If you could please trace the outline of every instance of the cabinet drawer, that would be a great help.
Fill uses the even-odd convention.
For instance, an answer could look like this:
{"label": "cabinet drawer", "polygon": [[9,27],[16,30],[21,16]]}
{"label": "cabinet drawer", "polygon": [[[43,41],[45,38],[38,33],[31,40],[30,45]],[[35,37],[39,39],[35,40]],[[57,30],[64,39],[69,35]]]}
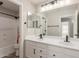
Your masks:
{"label": "cabinet drawer", "polygon": [[55,52],[62,53],[69,56],[75,57],[79,57],[79,51],[74,50],[65,48],[54,46],[49,46],[48,49],[50,51],[49,55],[52,51],[53,54]]}
{"label": "cabinet drawer", "polygon": [[47,57],[46,53],[47,55],[47,46],[42,44],[40,44],[36,42],[26,41],[25,44],[25,55],[26,57],[39,58],[46,58]]}
{"label": "cabinet drawer", "polygon": [[49,54],[48,58],[72,58],[72,56],[66,55],[62,53],[54,52],[53,54],[51,51],[51,54]]}
{"label": "cabinet drawer", "polygon": [[78,57],[79,59],[79,51],[74,50],[70,49],[64,49],[64,54],[66,54],[77,58]]}
{"label": "cabinet drawer", "polygon": [[47,49],[39,48],[38,46],[37,50],[39,54],[39,55],[48,54]]}
{"label": "cabinet drawer", "polygon": [[40,57],[37,58],[47,58],[47,55],[46,54],[37,55]]}
{"label": "cabinet drawer", "polygon": [[28,41],[26,42],[32,45],[36,46],[40,48],[45,48],[43,49],[48,48],[48,46],[44,44],[38,42]]}
{"label": "cabinet drawer", "polygon": [[48,46],[48,50],[51,52],[61,52],[59,53],[63,52],[62,53],[64,52],[64,48],[59,47],[55,46]]}
{"label": "cabinet drawer", "polygon": [[49,47],[47,45],[40,43],[36,43],[36,47],[37,46],[40,48],[47,49]]}

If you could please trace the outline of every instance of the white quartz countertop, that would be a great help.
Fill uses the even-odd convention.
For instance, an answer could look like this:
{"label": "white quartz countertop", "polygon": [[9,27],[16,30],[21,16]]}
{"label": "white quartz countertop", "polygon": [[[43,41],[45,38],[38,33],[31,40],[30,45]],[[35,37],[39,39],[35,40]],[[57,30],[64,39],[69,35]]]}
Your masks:
{"label": "white quartz countertop", "polygon": [[53,45],[61,47],[68,48],[72,49],[79,50],[79,39],[69,39],[70,42],[64,42],[64,39],[60,38],[62,37],[49,36],[45,37],[42,39],[41,39],[38,37],[30,36],[28,36],[24,39],[27,40],[37,42],[45,44]]}

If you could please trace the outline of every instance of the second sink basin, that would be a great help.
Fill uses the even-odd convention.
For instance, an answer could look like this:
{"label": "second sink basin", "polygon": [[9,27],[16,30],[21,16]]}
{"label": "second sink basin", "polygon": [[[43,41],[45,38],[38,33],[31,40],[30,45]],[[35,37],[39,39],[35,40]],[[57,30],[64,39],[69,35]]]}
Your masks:
{"label": "second sink basin", "polygon": [[59,44],[60,44],[68,46],[74,46],[74,44],[70,42],[68,42],[60,41]]}

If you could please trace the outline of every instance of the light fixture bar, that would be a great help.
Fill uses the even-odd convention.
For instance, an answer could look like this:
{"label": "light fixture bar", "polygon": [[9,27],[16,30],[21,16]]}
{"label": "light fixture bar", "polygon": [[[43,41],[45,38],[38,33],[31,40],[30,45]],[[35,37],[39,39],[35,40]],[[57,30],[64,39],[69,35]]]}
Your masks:
{"label": "light fixture bar", "polygon": [[58,0],[53,0],[53,1],[46,3],[40,6],[43,7],[49,4],[54,4],[58,2]]}

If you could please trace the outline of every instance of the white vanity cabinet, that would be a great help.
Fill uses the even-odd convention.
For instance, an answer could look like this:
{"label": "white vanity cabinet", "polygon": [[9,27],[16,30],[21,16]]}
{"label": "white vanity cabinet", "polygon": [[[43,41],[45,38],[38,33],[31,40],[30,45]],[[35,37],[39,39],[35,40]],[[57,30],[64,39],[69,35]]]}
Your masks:
{"label": "white vanity cabinet", "polygon": [[64,48],[62,48],[55,46],[51,45],[53,46],[49,46],[48,49],[48,54],[49,52],[48,57],[49,58],[72,58],[72,56],[65,54],[64,55],[64,51],[65,53]]}
{"label": "white vanity cabinet", "polygon": [[26,49],[25,53],[26,57],[31,57],[35,58],[38,57],[36,49],[38,48],[32,45],[28,45],[27,43],[26,48]]}
{"label": "white vanity cabinet", "polygon": [[67,48],[55,46],[54,45],[50,46],[49,44],[48,49],[48,53],[49,53],[48,57],[51,58],[79,58],[79,51],[77,50]]}
{"label": "white vanity cabinet", "polygon": [[[56,52],[50,52],[52,53],[48,55],[48,58],[70,58],[70,56],[66,55],[62,53]],[[73,57],[71,57],[71,58],[72,58]]]}
{"label": "white vanity cabinet", "polygon": [[36,54],[36,49],[35,51],[36,47],[35,47],[31,44],[30,43],[32,42],[26,41],[25,44],[25,57],[35,57],[33,56],[37,57]]}
{"label": "white vanity cabinet", "polygon": [[34,58],[79,58],[79,51],[71,49],[58,46],[52,45],[48,44],[50,45],[46,44],[37,42],[28,40],[26,40],[25,43],[25,57]]}
{"label": "white vanity cabinet", "polygon": [[39,43],[30,41],[26,41],[25,44],[25,57],[34,58],[47,58],[47,46]]}

